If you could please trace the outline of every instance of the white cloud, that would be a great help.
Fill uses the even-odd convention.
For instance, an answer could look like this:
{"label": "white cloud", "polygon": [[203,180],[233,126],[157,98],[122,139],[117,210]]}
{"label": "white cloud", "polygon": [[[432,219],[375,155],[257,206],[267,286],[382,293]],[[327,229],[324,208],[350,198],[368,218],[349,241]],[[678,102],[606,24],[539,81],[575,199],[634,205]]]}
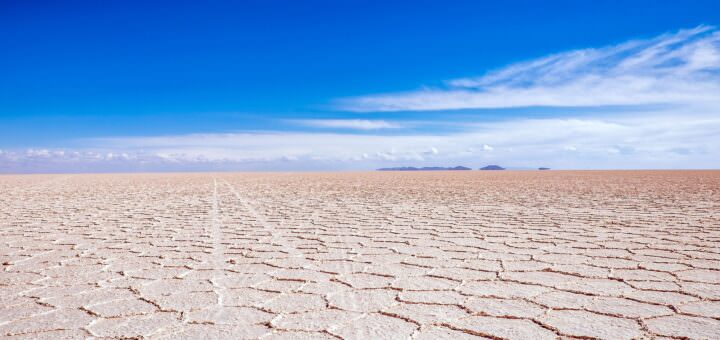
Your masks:
{"label": "white cloud", "polygon": [[495,149],[492,146],[485,144],[482,145],[482,150],[485,151],[492,151]]}
{"label": "white cloud", "polygon": [[40,157],[41,158],[46,158],[51,156],[51,154],[49,150],[45,149],[30,149],[26,150],[25,155],[30,158]]}
{"label": "white cloud", "polygon": [[424,152],[424,154],[429,155],[437,155],[439,154],[439,150],[436,148],[435,147],[431,147],[430,149]]}
{"label": "white cloud", "polygon": [[352,111],[385,111],[523,107],[532,106],[551,106],[562,107],[585,106],[670,104],[720,108],[720,31],[712,27],[702,26],[697,28],[664,35],[652,39],[631,41],[619,45],[602,48],[570,51],[526,62],[511,65],[477,78],[466,78],[447,81],[447,88],[427,89],[402,93],[393,93],[344,99],[337,102],[340,108]]}
{"label": "white cloud", "polygon": [[396,123],[388,122],[384,120],[374,120],[352,119],[313,119],[309,120],[297,120],[291,121],[302,125],[321,128],[327,128],[346,129],[365,130],[392,129],[402,128],[402,126]]}

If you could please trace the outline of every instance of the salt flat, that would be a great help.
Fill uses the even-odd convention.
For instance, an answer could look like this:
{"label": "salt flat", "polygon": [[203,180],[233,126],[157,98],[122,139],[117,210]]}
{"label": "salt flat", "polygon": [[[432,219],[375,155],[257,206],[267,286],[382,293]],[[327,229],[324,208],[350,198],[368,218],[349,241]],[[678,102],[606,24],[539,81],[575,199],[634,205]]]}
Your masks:
{"label": "salt flat", "polygon": [[491,172],[457,172],[302,174],[180,174],[0,176],[0,335],[12,338],[77,338],[94,337],[318,339],[462,339],[466,338],[549,339],[564,337],[621,339],[662,337],[716,339],[720,333],[720,171],[561,171]]}

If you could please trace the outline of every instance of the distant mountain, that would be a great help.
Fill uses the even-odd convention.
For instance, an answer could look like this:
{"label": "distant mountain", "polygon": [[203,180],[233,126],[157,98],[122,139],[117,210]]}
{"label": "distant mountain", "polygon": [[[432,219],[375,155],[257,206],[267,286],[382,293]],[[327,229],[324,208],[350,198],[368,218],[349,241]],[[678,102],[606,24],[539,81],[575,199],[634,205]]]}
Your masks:
{"label": "distant mountain", "polygon": [[446,171],[469,170],[473,170],[467,167],[461,166],[457,166],[455,167],[423,167],[419,168],[415,167],[403,167],[381,168],[377,169],[377,171]]}
{"label": "distant mountain", "polygon": [[504,170],[506,169],[502,167],[497,165],[488,165],[479,169],[480,170]]}
{"label": "distant mountain", "polygon": [[539,167],[538,170],[550,170],[550,168],[546,167]]}

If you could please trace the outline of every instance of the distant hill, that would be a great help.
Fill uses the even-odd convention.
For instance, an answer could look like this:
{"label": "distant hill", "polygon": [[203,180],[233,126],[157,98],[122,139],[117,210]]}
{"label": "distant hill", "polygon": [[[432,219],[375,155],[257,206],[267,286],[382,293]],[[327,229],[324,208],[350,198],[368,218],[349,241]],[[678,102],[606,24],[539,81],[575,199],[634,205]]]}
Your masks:
{"label": "distant hill", "polygon": [[376,171],[446,171],[469,170],[473,170],[467,167],[461,166],[457,166],[455,167],[423,167],[419,168],[415,167],[402,167],[380,168]]}
{"label": "distant hill", "polygon": [[550,168],[546,167],[539,167],[538,170],[550,170]]}
{"label": "distant hill", "polygon": [[502,167],[497,165],[488,165],[479,169],[480,170],[504,170],[506,169]]}

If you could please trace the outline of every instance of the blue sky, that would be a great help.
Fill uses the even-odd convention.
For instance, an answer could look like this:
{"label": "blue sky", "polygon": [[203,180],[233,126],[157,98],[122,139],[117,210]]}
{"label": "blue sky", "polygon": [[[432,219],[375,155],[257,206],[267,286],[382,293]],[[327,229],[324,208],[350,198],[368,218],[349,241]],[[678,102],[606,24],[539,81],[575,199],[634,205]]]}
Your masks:
{"label": "blue sky", "polygon": [[665,2],[661,1],[549,2],[513,1],[498,3],[471,1],[434,2],[336,1],[152,2],[89,2],[0,1],[0,172],[207,170],[359,170],[398,165],[465,165],[475,167],[491,163],[521,168],[544,166],[569,169],[612,168],[720,168],[720,2],[712,1]]}

